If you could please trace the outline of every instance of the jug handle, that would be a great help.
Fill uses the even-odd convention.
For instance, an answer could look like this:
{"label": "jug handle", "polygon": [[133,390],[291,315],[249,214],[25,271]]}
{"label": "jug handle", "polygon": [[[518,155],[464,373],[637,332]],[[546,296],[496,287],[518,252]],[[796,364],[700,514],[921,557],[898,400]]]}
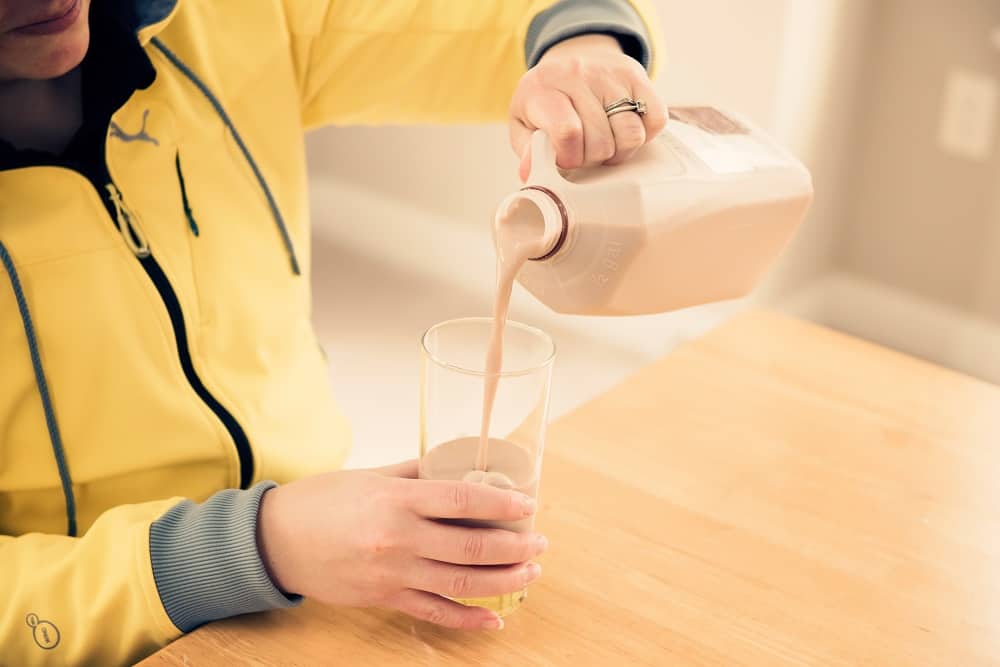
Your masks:
{"label": "jug handle", "polygon": [[542,130],[535,130],[532,135],[530,144],[531,164],[529,176],[527,180],[528,184],[547,180],[552,176],[560,176],[556,162],[556,156],[554,148],[546,133]]}

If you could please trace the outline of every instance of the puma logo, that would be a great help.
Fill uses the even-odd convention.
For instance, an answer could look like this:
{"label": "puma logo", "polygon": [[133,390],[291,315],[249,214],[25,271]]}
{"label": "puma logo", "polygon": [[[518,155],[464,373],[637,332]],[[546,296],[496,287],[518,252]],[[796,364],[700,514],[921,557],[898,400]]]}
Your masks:
{"label": "puma logo", "polygon": [[127,133],[118,125],[113,120],[110,124],[111,132],[111,136],[119,139],[127,143],[137,141],[144,141],[159,147],[159,141],[146,132],[146,124],[149,113],[149,109],[145,109],[143,113],[141,126],[139,132],[134,134]]}

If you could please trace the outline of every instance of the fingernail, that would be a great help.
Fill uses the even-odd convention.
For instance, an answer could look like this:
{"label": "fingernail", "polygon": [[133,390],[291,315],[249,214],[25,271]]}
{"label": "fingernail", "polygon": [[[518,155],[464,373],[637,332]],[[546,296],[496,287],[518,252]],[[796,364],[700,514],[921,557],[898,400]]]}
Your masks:
{"label": "fingernail", "polygon": [[496,617],[492,619],[485,622],[482,627],[489,630],[502,630],[504,627],[504,623],[503,619],[499,617]]}
{"label": "fingernail", "polygon": [[532,581],[536,579],[540,576],[541,572],[541,566],[533,562],[524,567],[524,575],[526,583]]}
{"label": "fingernail", "polygon": [[538,535],[535,539],[537,549],[539,553],[543,552],[548,549],[549,543],[546,537],[542,535]]}
{"label": "fingernail", "polygon": [[537,504],[536,500],[532,497],[527,495],[523,495],[522,500],[524,514],[527,515],[533,514],[537,508]]}

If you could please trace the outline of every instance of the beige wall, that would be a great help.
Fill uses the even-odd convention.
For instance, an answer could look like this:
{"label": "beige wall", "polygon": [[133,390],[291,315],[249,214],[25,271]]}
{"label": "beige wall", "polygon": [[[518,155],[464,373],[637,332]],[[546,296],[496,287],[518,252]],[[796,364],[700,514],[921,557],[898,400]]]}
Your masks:
{"label": "beige wall", "polygon": [[993,150],[992,160],[978,162],[944,153],[936,143],[947,71],[958,66],[1000,77],[1000,52],[990,45],[989,30],[1000,24],[1000,3],[995,0],[962,0],[954,3],[937,0],[882,0],[877,4],[876,21],[877,35],[863,84],[863,94],[859,112],[863,118],[854,176],[850,224],[843,237],[838,259],[853,273],[906,290],[912,294],[1000,322],[1000,231],[1000,150]]}
{"label": "beige wall", "polygon": [[782,56],[775,90],[773,131],[777,137],[805,162],[813,176],[815,198],[807,219],[779,263],[756,293],[757,300],[768,304],[810,283],[834,268],[836,249],[844,230],[851,196],[849,189],[858,133],[856,109],[860,101],[859,79],[866,65],[872,33],[871,24],[874,3],[870,0],[789,0],[784,19]]}

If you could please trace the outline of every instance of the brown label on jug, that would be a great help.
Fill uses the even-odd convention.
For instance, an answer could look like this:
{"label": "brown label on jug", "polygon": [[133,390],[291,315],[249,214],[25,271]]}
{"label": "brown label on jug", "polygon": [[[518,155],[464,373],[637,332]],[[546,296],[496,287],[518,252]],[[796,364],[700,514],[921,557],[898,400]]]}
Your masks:
{"label": "brown label on jug", "polygon": [[720,175],[750,172],[759,169],[786,166],[789,160],[778,149],[753,133],[749,127],[711,107],[680,107],[671,110],[665,133],[695,156],[714,173]]}
{"label": "brown label on jug", "polygon": [[749,129],[744,125],[712,107],[702,106],[698,107],[680,107],[670,108],[669,113],[670,118],[699,128],[708,133],[720,135],[749,134]]}

